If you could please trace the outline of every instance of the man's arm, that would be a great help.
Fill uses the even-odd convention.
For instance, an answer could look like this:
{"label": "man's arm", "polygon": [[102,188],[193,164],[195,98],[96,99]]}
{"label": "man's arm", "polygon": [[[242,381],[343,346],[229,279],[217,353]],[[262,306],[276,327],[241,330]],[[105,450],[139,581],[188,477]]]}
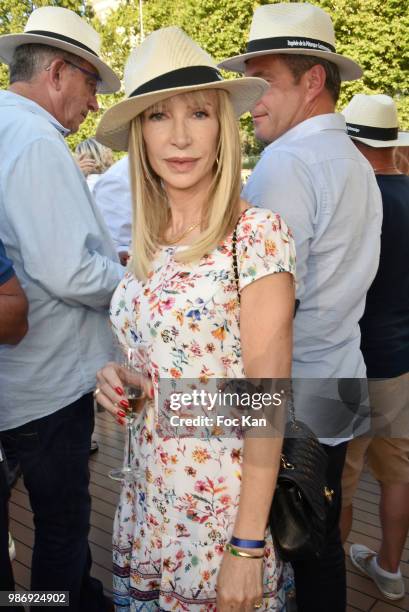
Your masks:
{"label": "man's arm", "polygon": [[4,187],[4,197],[7,215],[20,246],[26,273],[52,295],[69,304],[86,306],[97,310],[108,306],[113,292],[123,275],[124,269],[117,259],[113,245],[105,226],[95,211],[82,182],[80,172],[65,145],[57,140],[43,138],[31,143],[17,160],[8,175]]}
{"label": "man's arm", "polygon": [[304,293],[304,286],[311,246],[311,242],[315,234],[315,226],[317,214],[317,201],[316,190],[312,182],[312,178],[305,164],[290,153],[284,152],[267,151],[257,166],[243,190],[242,197],[251,204],[269,209],[280,214],[292,232],[296,246],[297,274],[297,296],[301,301]]}
{"label": "man's arm", "polygon": [[28,328],[27,316],[28,312],[28,303],[25,295],[16,276],[14,275],[7,281],[0,285],[0,344],[17,344],[24,337],[27,332]]}

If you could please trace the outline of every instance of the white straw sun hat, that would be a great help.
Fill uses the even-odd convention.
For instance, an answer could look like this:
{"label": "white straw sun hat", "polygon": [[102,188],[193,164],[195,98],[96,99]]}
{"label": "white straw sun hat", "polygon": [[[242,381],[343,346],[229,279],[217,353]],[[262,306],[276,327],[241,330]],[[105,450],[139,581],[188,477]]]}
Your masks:
{"label": "white straw sun hat", "polygon": [[394,100],[389,96],[382,94],[370,95],[360,94],[356,94],[342,112],[346,121],[348,135],[352,138],[370,146],[378,148],[390,147],[409,146],[409,133],[405,132],[399,132],[398,125],[398,114]]}
{"label": "white straw sun hat", "polygon": [[307,3],[288,2],[288,3],[267,4],[257,8],[254,13],[246,53],[225,60],[219,64],[219,68],[244,73],[246,61],[254,57],[273,54],[299,54],[319,57],[327,60],[339,66],[341,80],[352,80],[359,79],[362,75],[362,70],[358,64],[351,59],[336,53],[334,28],[330,16],[320,8]]}
{"label": "white straw sun hat", "polygon": [[89,24],[73,11],[59,7],[42,7],[33,11],[28,19],[23,33],[0,36],[0,57],[6,64],[10,64],[17,47],[26,44],[42,44],[61,49],[76,55],[89,62],[98,72],[101,81],[98,93],[109,93],[117,91],[120,87],[120,81],[112,69],[99,58],[101,44],[99,35]]}
{"label": "white straw sun hat", "polygon": [[99,124],[96,137],[99,142],[115,150],[127,150],[130,124],[131,120],[153,104],[177,94],[197,90],[220,89],[228,92],[236,115],[239,116],[250,109],[269,87],[264,80],[257,78],[245,78],[224,80],[212,58],[184,33],[180,28],[172,26],[155,31],[146,38],[140,46],[132,51],[125,66],[124,83],[126,98],[106,111]]}

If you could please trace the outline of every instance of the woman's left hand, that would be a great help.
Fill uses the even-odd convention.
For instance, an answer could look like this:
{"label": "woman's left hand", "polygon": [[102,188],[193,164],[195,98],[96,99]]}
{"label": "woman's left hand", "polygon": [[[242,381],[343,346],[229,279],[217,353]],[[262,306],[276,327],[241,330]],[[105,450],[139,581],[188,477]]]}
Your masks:
{"label": "woman's left hand", "polygon": [[241,557],[236,557],[225,551],[218,577],[217,586],[217,612],[251,612],[255,609],[262,608],[258,605],[263,601],[263,559],[249,559]]}

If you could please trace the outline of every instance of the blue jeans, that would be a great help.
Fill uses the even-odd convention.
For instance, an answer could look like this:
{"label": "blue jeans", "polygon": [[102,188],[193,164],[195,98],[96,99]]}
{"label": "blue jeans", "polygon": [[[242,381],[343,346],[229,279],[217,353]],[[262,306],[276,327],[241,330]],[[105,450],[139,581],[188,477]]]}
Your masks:
{"label": "blue jeans", "polygon": [[[12,446],[19,460],[34,516],[35,534],[32,562],[31,590],[62,590],[70,592],[70,605],[68,609],[73,612],[103,612],[106,606],[101,583],[90,576],[91,558],[88,541],[91,501],[88,489],[89,483],[89,470],[88,465],[91,435],[93,430],[94,418],[92,394],[87,394],[71,404],[46,417],[30,422],[17,428],[0,433],[1,439],[5,439],[8,447]],[[54,608],[46,607],[45,611],[50,612]],[[43,608],[35,607],[36,612]]]}

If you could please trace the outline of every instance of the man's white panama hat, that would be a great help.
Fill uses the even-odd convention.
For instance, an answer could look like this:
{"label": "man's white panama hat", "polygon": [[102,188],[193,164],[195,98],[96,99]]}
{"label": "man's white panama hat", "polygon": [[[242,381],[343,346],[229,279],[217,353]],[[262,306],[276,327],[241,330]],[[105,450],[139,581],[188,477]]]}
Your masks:
{"label": "man's white panama hat", "polygon": [[15,49],[23,44],[41,44],[58,48],[76,55],[87,61],[95,67],[101,80],[99,88],[99,93],[109,93],[117,91],[120,87],[120,80],[109,66],[99,58],[101,44],[99,35],[89,24],[73,11],[59,7],[42,7],[33,11],[29,17],[23,33],[0,36],[0,59],[7,64],[11,63]]}
{"label": "man's white panama hat", "polygon": [[398,114],[394,100],[389,96],[382,94],[370,95],[360,94],[356,94],[342,112],[346,121],[348,135],[352,138],[370,146],[378,148],[390,147],[409,146],[409,132],[399,132],[398,127]]}
{"label": "man's white panama hat", "polygon": [[269,87],[263,79],[249,77],[245,78],[225,80],[218,70],[214,60],[179,28],[173,26],[154,31],[136,49],[132,50],[125,67],[124,80],[126,99],[108,109],[102,117],[97,130],[96,137],[99,142],[115,150],[127,150],[130,125],[131,120],[148,108],[158,102],[177,94],[198,90],[221,89],[229,93],[236,117],[249,110]]}
{"label": "man's white panama hat", "polygon": [[291,2],[287,3],[268,4],[258,7],[254,13],[246,53],[224,60],[218,66],[227,70],[245,73],[245,62],[254,57],[273,54],[296,54],[320,57],[338,65],[341,79],[345,81],[359,79],[362,75],[362,70],[356,62],[349,58],[336,53],[334,28],[330,17],[325,11],[308,3],[300,3]]}

